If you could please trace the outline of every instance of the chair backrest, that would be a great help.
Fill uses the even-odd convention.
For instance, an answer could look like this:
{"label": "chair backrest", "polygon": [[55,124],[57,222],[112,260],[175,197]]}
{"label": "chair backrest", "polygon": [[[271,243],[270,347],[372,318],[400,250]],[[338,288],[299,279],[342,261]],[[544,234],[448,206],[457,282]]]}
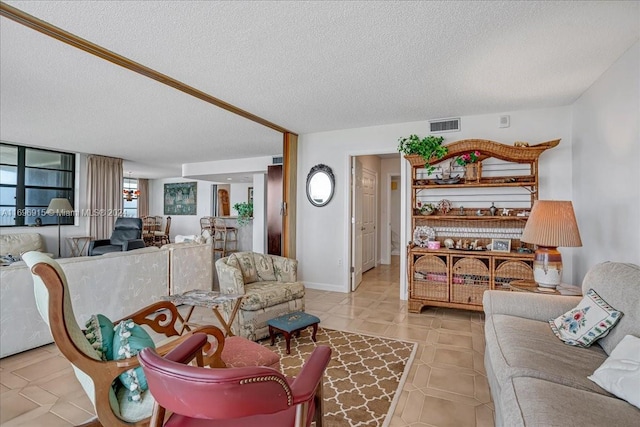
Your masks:
{"label": "chair backrest", "polygon": [[293,394],[285,376],[272,368],[262,367],[252,367],[217,369],[208,369],[190,366],[164,359],[151,349],[145,349],[139,353],[138,357],[144,370],[149,387],[157,403],[168,411],[193,418],[218,420],[240,418],[263,414],[273,414],[290,408],[293,404]]}
{"label": "chair backrest", "polygon": [[152,217],[148,216],[142,218],[143,226],[143,233],[146,234],[152,234],[154,233],[156,224],[155,217],[151,216]]}
{"label": "chair backrest", "polygon": [[164,234],[168,236],[170,232],[171,220],[171,216],[168,216],[166,220],[166,224]]}
{"label": "chair backrest", "polygon": [[143,224],[141,218],[120,217],[116,219],[115,227],[110,239],[110,243],[114,245],[121,245],[130,240],[138,239],[142,238],[142,228]]}
{"label": "chair backrest", "polygon": [[76,320],[72,305],[66,277],[60,265],[48,256],[40,252],[31,251],[24,254],[23,259],[32,272],[36,304],[42,318],[50,328],[55,341],[63,354],[74,366],[75,373],[84,390],[95,405],[95,387],[92,378],[81,370],[83,367],[78,365],[76,361],[82,360],[83,356],[99,361],[100,356],[85,337]]}

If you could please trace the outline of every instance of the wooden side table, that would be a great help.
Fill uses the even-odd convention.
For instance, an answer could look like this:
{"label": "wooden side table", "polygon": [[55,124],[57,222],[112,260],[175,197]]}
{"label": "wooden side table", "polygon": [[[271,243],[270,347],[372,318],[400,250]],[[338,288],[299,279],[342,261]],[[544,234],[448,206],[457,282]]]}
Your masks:
{"label": "wooden side table", "polygon": [[514,280],[509,283],[509,287],[511,291],[520,292],[526,292],[544,294],[562,296],[581,296],[582,294],[580,288],[566,284],[562,284],[555,288],[540,288],[535,282],[526,280]]}
{"label": "wooden side table", "polygon": [[[190,322],[190,318],[196,306],[211,308],[214,314],[221,324],[225,331],[227,337],[234,336],[231,327],[239,309],[242,299],[245,295],[235,294],[221,294],[220,292],[200,290],[192,290],[179,294],[162,297],[163,299],[171,302],[177,305],[185,304],[191,306],[186,316],[180,319],[183,325],[180,331],[181,336],[186,331],[190,331],[192,326],[199,326]],[[220,305],[228,301],[236,301],[231,314],[226,321],[218,309]]]}
{"label": "wooden side table", "polygon": [[92,236],[72,236],[67,238],[67,242],[69,246],[72,257],[77,257],[83,255],[85,249],[90,241],[93,239]]}

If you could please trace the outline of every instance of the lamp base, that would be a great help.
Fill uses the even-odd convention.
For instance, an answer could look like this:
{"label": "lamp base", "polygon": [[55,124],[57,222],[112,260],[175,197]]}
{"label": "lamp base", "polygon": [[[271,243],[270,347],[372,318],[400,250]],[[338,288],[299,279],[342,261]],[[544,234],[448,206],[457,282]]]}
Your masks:
{"label": "lamp base", "polygon": [[533,270],[534,280],[540,287],[547,288],[555,288],[561,283],[562,271],[562,260],[560,252],[554,247],[538,247],[535,253],[535,258],[533,264]]}

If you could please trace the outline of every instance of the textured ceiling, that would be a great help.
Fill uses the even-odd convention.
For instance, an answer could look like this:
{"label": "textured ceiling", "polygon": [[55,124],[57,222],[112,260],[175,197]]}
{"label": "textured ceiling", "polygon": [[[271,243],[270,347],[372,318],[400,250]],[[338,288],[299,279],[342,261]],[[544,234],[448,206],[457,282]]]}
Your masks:
{"label": "textured ceiling", "polygon": [[[640,35],[640,2],[632,2],[453,2],[326,2],[80,1],[6,1],[10,5],[284,127],[300,133],[572,104]],[[73,48],[2,18],[0,64],[0,136],[3,140],[117,156],[142,164],[167,166],[175,176],[181,163],[280,154],[281,135]]]}

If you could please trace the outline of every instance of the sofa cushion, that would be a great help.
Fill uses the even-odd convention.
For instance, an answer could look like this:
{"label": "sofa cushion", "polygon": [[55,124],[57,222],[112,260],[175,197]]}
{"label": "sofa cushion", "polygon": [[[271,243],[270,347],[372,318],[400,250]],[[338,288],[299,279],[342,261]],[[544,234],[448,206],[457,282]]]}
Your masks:
{"label": "sofa cushion", "polygon": [[606,262],[594,266],[586,275],[583,281],[583,292],[593,289],[609,304],[625,314],[607,336],[600,339],[598,343],[609,355],[619,342],[627,335],[632,335],[640,337],[640,298],[640,266],[632,264],[611,262]]}
{"label": "sofa cushion", "polygon": [[271,256],[263,254],[257,253],[253,253],[256,270],[258,276],[258,280],[263,281],[276,281],[277,279],[274,271],[273,260]]}
{"label": "sofa cushion", "polygon": [[549,323],[553,332],[559,339],[568,344],[583,347],[588,347],[600,338],[606,336],[624,314],[612,307],[605,301],[591,288],[578,305],[573,309],[554,319],[550,319]]}
{"label": "sofa cushion", "polygon": [[134,229],[127,229],[123,230],[118,230],[117,233],[115,231],[110,239],[111,245],[122,245],[130,240],[139,239],[141,234],[140,230]]}
{"label": "sofa cushion", "polygon": [[640,418],[640,410],[617,398],[574,388],[536,378],[524,377],[511,378],[504,386],[501,397],[504,419],[504,425],[512,427],[525,426],[604,426],[610,425],[621,426],[637,426]]}
{"label": "sofa cushion", "polygon": [[254,259],[253,253],[249,252],[238,252],[230,255],[229,260],[233,262],[234,261],[238,262],[238,267],[241,271],[243,276],[245,285],[251,283],[258,281],[258,277]]}
{"label": "sofa cushion", "polygon": [[283,282],[295,282],[297,279],[297,260],[284,257],[276,256],[272,257],[276,280]]}
{"label": "sofa cushion", "polygon": [[16,233],[14,234],[4,234],[0,235],[0,255],[4,256],[10,254],[17,258],[22,254],[29,251],[37,251],[44,252],[44,241],[41,235],[37,233]]}
{"label": "sofa cushion", "polygon": [[587,378],[603,363],[608,355],[597,345],[586,348],[568,346],[556,338],[546,322],[505,315],[496,314],[486,319],[485,326],[486,350],[499,384],[503,384],[513,377],[524,376],[534,377],[584,390],[611,395]]}
{"label": "sofa cushion", "polygon": [[245,293],[246,295],[241,304],[241,309],[251,311],[273,306],[285,302],[304,297],[305,291],[303,284],[299,282],[291,282],[287,283],[279,282],[257,282],[249,284],[245,284]]}

